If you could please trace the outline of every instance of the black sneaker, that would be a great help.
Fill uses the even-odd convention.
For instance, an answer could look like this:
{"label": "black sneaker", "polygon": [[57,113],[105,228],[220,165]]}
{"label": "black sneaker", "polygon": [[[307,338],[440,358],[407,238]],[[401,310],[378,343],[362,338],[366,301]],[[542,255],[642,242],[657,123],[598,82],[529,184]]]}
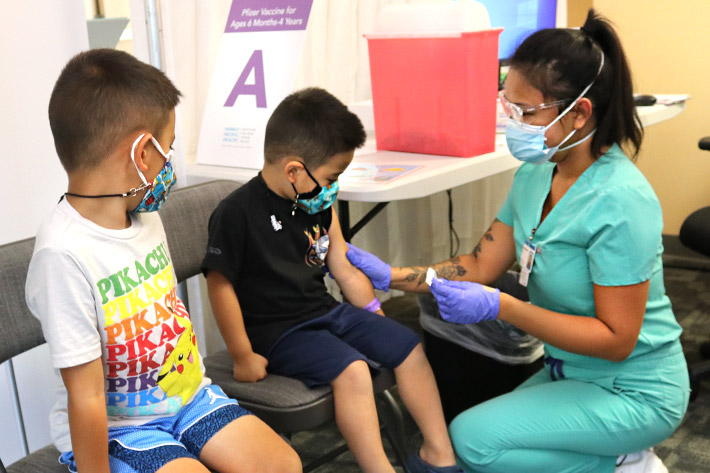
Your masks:
{"label": "black sneaker", "polygon": [[409,473],[464,473],[462,469],[457,465],[438,467],[427,463],[419,456],[418,452],[413,452],[406,461],[405,470]]}

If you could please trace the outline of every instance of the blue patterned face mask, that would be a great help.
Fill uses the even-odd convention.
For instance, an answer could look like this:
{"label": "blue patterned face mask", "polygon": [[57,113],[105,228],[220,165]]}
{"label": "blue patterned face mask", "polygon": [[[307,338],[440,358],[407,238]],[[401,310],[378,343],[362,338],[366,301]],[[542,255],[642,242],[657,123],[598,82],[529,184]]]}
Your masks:
{"label": "blue patterned face mask", "polygon": [[296,195],[292,209],[292,216],[295,212],[295,209],[298,208],[311,215],[321,212],[327,209],[332,205],[336,198],[339,190],[339,183],[336,181],[329,185],[323,188],[308,170],[304,163],[302,163],[309,177],[317,184],[315,188],[307,193],[303,194],[299,194],[292,182],[292,186]]}
{"label": "blue patterned face mask", "polygon": [[165,153],[157,140],[153,136],[151,139],[153,144],[166,161],[164,166],[150,185],[141,171],[136,164],[134,155],[136,145],[144,135],[140,135],[134,143],[131,150],[131,158],[141,179],[143,184],[137,188],[132,190],[134,194],[146,188],[147,190],[139,205],[131,212],[148,212],[157,211],[165,201],[172,187],[176,180],[175,174],[171,162],[174,152],[171,148],[168,153]]}

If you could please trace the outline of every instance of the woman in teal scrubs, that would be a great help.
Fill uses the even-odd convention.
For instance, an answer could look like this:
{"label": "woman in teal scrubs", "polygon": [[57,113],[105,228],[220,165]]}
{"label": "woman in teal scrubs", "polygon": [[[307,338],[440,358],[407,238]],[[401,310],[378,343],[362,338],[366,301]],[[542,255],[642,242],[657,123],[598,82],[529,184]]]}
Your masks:
{"label": "woman in teal scrubs", "polygon": [[[425,267],[392,268],[372,255],[352,246],[347,256],[371,278],[376,288],[424,292],[430,290],[437,300],[442,317],[454,323],[472,323],[499,318],[541,339],[545,345],[545,368],[510,393],[478,405],[460,414],[450,425],[450,434],[462,467],[474,472],[614,472],[618,461],[633,459],[635,464],[620,466],[617,471],[668,471],[649,448],[670,436],[679,424],[687,408],[689,389],[687,369],[679,340],[681,329],[675,319],[663,283],[660,205],[654,191],[620,146],[626,146],[636,158],[643,133],[633,104],[631,75],[619,40],[609,23],[591,10],[582,29],[548,29],[533,34],[521,44],[514,55],[501,99],[508,116],[506,136],[512,155],[524,162],[515,175],[513,186],[497,218],[472,252],[432,266],[437,274],[429,289],[425,281]],[[529,304],[483,285],[493,282],[516,261],[521,265],[521,283],[528,286]]]}

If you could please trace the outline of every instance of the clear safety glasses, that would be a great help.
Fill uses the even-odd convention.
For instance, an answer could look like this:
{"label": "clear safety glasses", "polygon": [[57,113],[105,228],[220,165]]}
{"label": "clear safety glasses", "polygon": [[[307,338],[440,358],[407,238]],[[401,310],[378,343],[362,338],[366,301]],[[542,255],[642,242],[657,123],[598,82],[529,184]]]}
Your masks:
{"label": "clear safety glasses", "polygon": [[549,108],[558,107],[569,103],[572,101],[565,99],[541,104],[529,107],[521,107],[520,105],[510,102],[506,98],[502,89],[498,95],[507,117],[519,122],[523,122],[525,117],[533,114],[537,111]]}

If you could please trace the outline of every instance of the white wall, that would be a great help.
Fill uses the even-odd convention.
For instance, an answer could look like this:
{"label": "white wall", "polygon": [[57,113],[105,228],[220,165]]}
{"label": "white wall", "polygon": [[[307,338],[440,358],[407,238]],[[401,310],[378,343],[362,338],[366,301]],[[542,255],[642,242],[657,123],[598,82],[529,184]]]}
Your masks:
{"label": "white wall", "polygon": [[4,18],[0,41],[0,111],[0,200],[3,204],[3,222],[0,226],[0,244],[33,236],[42,217],[52,206],[66,189],[66,178],[55,153],[47,115],[47,106],[54,82],[66,61],[77,52],[89,47],[82,0],[45,0],[39,5],[34,2],[0,2],[0,18]]}
{"label": "white wall", "polygon": [[[47,107],[53,85],[63,66],[71,56],[88,47],[88,42],[83,0],[43,0],[42,2],[18,1],[0,2],[0,16],[3,20],[0,33],[0,200],[3,206],[3,217],[0,226],[0,244],[33,236],[42,218],[52,207],[66,188],[66,177],[56,156],[47,116]],[[39,349],[13,361],[18,387],[28,405],[23,406],[23,415],[28,423],[30,449],[43,446],[49,442],[48,423],[47,417],[55,385],[53,377],[44,375],[49,366],[49,357]],[[2,416],[0,434],[0,456],[6,465],[23,456],[10,387],[7,381],[7,364],[0,365],[0,412]]]}

